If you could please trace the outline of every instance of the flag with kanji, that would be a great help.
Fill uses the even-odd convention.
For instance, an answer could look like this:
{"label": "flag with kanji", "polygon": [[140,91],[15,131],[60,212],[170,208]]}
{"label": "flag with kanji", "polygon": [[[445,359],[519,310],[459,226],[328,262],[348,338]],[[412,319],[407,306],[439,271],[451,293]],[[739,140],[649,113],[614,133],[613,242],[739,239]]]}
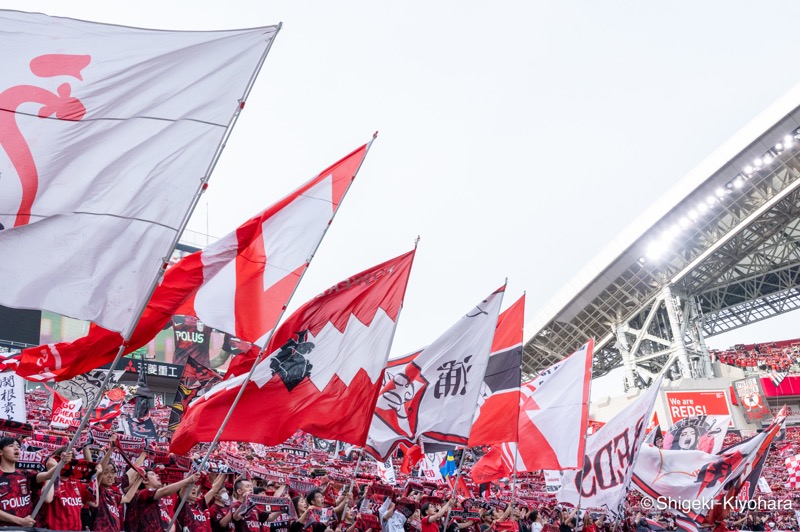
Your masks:
{"label": "flag with kanji", "polygon": [[0,78],[0,253],[0,304],[14,308],[43,309],[97,324],[109,330],[127,333],[135,324],[137,315],[178,235],[237,119],[279,27],[273,26],[221,31],[180,31],[152,30],[0,9],[0,48],[5,50]]}
{"label": "flag with kanji", "polygon": [[[271,332],[325,233],[366,155],[369,145],[363,145],[310,180],[275,204],[250,219],[237,229],[201,251],[185,256],[165,272],[164,279],[154,292],[124,352],[129,353],[143,346],[167,325],[175,314],[197,316],[206,326],[235,335],[241,340],[262,346]],[[30,380],[65,380],[113,361],[123,341],[119,333],[91,324],[88,335],[75,341],[44,345],[24,350],[17,370],[19,375]]]}
{"label": "flag with kanji", "polygon": [[505,287],[503,286],[473,308],[445,333],[417,354],[404,358],[410,360],[407,364],[386,369],[369,433],[366,450],[382,461],[393,452],[400,443],[410,444],[423,441],[426,451],[437,449],[437,444],[450,449],[467,444],[477,402],[487,365]]}
{"label": "flag with kanji", "polygon": [[405,293],[414,255],[411,251],[353,276],[335,285],[302,306],[282,323],[267,347],[269,356],[259,362],[250,380],[242,375],[218,383],[190,404],[172,440],[171,448],[177,455],[189,451],[195,443],[212,441],[242,386],[246,388],[222,433],[221,441],[241,441],[275,445],[283,442],[299,429],[319,438],[331,439],[358,445],[364,444],[398,317]]}

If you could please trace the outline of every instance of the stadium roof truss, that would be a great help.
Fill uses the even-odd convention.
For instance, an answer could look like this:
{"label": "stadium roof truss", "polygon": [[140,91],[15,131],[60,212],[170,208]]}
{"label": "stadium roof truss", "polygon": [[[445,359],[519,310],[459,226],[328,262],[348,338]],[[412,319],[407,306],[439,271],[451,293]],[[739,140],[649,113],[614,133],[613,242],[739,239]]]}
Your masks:
{"label": "stadium roof truss", "polygon": [[705,338],[800,308],[800,113],[800,85],[760,115],[704,161],[619,236],[527,324],[526,331],[534,334],[524,345],[523,370],[529,376],[567,356],[593,336],[595,340],[594,377],[600,376],[623,364],[626,368],[626,385],[640,385],[656,373],[674,365],[681,376],[710,376]]}

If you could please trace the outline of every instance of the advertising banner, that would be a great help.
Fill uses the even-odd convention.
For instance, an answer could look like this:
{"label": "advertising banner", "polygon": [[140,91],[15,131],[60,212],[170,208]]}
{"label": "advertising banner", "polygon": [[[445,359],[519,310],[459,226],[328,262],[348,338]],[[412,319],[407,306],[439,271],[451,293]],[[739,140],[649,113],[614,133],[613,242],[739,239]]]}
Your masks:
{"label": "advertising banner", "polygon": [[665,392],[667,407],[670,418],[670,426],[680,420],[691,416],[716,415],[729,416],[730,412],[725,392],[721,390],[716,390],[712,391],[669,391]]}

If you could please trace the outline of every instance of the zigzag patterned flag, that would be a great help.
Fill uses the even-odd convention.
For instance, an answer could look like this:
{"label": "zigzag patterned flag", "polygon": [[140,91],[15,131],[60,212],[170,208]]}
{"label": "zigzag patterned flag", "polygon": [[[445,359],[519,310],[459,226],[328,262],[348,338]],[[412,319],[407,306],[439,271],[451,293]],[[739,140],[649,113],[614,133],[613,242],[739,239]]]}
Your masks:
{"label": "zigzag patterned flag", "polygon": [[270,355],[259,363],[249,381],[242,375],[220,382],[190,404],[172,440],[171,451],[183,455],[196,443],[212,440],[242,386],[246,388],[221,437],[221,441],[243,441],[274,445],[282,443],[299,429],[319,438],[331,439],[364,446],[400,309],[402,305],[415,252],[411,251],[340,282],[302,306],[286,320],[276,332],[267,349]]}

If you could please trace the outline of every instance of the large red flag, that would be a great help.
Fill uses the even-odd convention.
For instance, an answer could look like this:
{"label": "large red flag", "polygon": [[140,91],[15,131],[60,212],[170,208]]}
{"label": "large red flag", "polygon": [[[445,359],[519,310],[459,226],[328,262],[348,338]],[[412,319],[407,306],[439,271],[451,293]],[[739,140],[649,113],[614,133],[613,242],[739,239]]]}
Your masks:
{"label": "large red flag", "polygon": [[[146,344],[166,325],[174,314],[195,315],[209,327],[236,335],[240,339],[261,345],[276,324],[283,309],[324,234],[368,151],[369,143],[357,149],[275,204],[246,222],[236,230],[203,250],[186,256],[166,271],[162,282],[154,292],[124,352],[129,353]],[[113,361],[123,341],[121,334],[93,325],[86,336],[75,341],[44,345],[24,350],[16,373],[29,380],[65,380]]]}
{"label": "large red flag", "polygon": [[221,437],[221,441],[243,441],[274,445],[284,441],[299,429],[318,437],[361,445],[365,442],[399,312],[401,308],[414,255],[413,251],[365,271],[337,284],[304,305],[288,318],[276,332],[267,349],[270,355],[259,363],[249,382],[244,374],[221,382],[190,404],[172,440],[172,451],[180,455],[189,451],[195,443],[212,441],[242,385],[245,390]]}
{"label": "large red flag", "polygon": [[499,316],[492,347],[479,401],[479,406],[476,412],[469,438],[468,446],[490,445],[494,443],[516,441],[519,409],[519,390],[520,386],[525,295],[521,298]]}

